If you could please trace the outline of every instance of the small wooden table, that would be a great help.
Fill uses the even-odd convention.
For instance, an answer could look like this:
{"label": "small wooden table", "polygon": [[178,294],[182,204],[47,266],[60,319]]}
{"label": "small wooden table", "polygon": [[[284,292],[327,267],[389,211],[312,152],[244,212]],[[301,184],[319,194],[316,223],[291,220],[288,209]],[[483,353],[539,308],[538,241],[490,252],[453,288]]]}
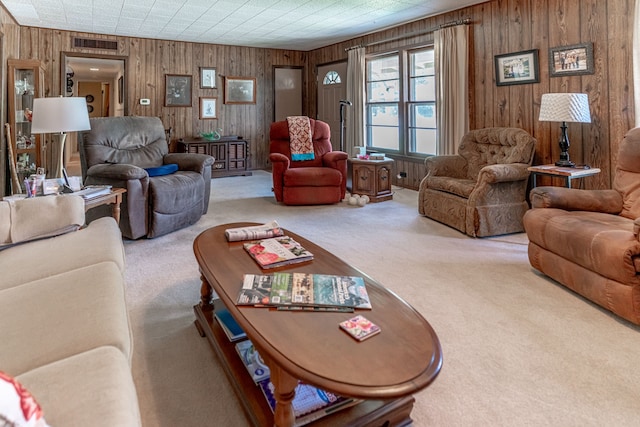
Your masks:
{"label": "small wooden table", "polygon": [[532,174],[532,188],[535,188],[537,183],[536,180],[537,175],[543,175],[564,178],[566,187],[571,189],[571,179],[580,178],[595,175],[602,171],[598,168],[572,167],[562,167],[551,164],[547,165],[530,166],[528,169]]}
{"label": "small wooden table", "polygon": [[115,220],[119,223],[120,219],[121,205],[123,194],[126,193],[126,189],[122,188],[112,188],[110,193],[84,200],[85,206],[85,212],[92,208],[103,205],[112,205],[112,215]]}
{"label": "small wooden table", "polygon": [[[315,255],[313,261],[262,271],[243,248],[243,242],[227,242],[224,233],[225,229],[258,224],[250,223],[222,224],[205,231],[194,240],[193,249],[200,268],[202,282],[200,303],[194,306],[197,327],[202,336],[207,338],[221,360],[253,426],[293,426],[294,418],[291,404],[299,380],[341,395],[364,399],[361,403],[315,421],[314,426],[359,425],[405,426],[411,423],[410,415],[414,401],[413,394],[425,388],[437,377],[442,365],[442,351],[437,335],[427,321],[407,303],[369,277],[327,251],[298,235],[285,230],[285,234],[293,238]],[[352,317],[353,313],[281,311],[273,309],[235,305],[241,287],[243,274],[267,274],[274,271],[293,271],[364,277],[373,309],[357,311],[381,327],[381,334],[359,343],[338,328],[339,322]],[[216,292],[221,301],[245,332],[269,367],[277,401],[275,415],[270,409],[259,388],[255,385],[231,343],[213,316],[212,291]]]}
{"label": "small wooden table", "polygon": [[371,202],[380,202],[393,199],[392,186],[392,172],[394,160],[386,157],[381,160],[368,160],[353,158],[348,158],[348,167],[350,171],[349,177],[351,181],[350,191],[354,194],[365,195],[369,196]]}

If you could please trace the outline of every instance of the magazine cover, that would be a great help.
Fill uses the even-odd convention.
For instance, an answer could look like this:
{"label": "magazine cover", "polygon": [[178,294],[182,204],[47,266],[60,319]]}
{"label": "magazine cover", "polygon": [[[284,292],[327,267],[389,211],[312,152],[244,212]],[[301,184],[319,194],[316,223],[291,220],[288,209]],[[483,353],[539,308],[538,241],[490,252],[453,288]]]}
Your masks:
{"label": "magazine cover", "polygon": [[273,268],[284,265],[307,261],[313,259],[313,254],[308,251],[292,238],[287,236],[282,236],[250,242],[244,244],[244,248],[263,269]]}
{"label": "magazine cover", "polygon": [[292,294],[291,298],[292,304],[304,304],[324,306],[333,306],[350,307],[364,309],[370,309],[372,308],[363,278],[356,276],[345,276],[318,274],[292,273]]}
{"label": "magazine cover", "polygon": [[243,278],[243,284],[238,296],[236,304],[239,305],[248,305],[261,306],[269,304],[273,275],[263,275],[245,274]]}

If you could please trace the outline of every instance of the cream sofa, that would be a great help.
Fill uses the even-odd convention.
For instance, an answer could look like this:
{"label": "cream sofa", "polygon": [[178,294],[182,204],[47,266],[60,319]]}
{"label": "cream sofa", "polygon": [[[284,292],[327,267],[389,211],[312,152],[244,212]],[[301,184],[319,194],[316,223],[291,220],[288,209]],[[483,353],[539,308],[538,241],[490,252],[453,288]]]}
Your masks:
{"label": "cream sofa", "polygon": [[35,398],[40,405],[45,421],[52,426],[141,426],[136,392],[131,371],[132,339],[125,300],[123,275],[125,263],[121,234],[114,218],[101,218],[80,229],[85,220],[83,199],[72,196],[51,196],[0,202],[0,370],[19,381]]}

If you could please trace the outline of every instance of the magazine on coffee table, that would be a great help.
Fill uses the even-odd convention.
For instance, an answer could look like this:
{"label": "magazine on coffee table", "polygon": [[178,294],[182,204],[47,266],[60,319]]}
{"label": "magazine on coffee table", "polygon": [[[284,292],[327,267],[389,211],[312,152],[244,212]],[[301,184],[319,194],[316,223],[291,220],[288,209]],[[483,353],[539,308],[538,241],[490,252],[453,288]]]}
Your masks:
{"label": "magazine on coffee table", "polygon": [[277,221],[274,220],[267,223],[260,225],[226,229],[225,234],[227,241],[234,242],[232,241],[254,240],[270,238],[276,237],[284,235],[282,228],[278,225]]}
{"label": "magazine on coffee table", "polygon": [[238,305],[270,306],[285,307],[301,310],[314,307],[323,308],[372,309],[369,296],[363,278],[358,276],[348,276],[302,273],[297,272],[291,273],[278,272],[268,275],[245,274],[242,287],[237,300]]}
{"label": "magazine on coffee table", "polygon": [[313,254],[289,236],[281,236],[262,240],[245,243],[244,248],[257,263],[261,268],[266,269],[313,260]]}

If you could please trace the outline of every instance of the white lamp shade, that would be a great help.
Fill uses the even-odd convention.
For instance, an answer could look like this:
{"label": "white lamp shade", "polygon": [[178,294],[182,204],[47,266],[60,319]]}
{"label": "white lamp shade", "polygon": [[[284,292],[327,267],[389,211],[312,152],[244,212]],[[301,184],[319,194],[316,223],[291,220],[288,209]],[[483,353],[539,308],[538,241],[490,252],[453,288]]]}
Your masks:
{"label": "white lamp shade", "polygon": [[579,93],[549,93],[542,95],[539,121],[568,122],[575,122],[590,123],[591,119],[588,98],[587,94]]}
{"label": "white lamp shade", "polygon": [[90,125],[86,101],[84,97],[51,97],[47,98],[36,98],[33,103],[32,122],[32,128],[31,132],[34,134],[47,133],[57,133],[73,131],[90,130]]}

